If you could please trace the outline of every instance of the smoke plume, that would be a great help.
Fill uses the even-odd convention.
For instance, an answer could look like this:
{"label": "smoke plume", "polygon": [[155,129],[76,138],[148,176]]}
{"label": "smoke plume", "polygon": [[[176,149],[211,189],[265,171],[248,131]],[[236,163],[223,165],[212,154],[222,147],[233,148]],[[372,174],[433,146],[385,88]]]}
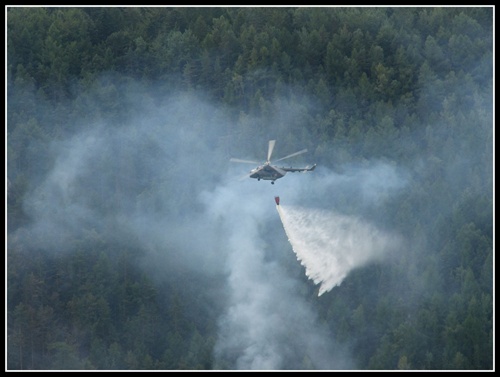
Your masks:
{"label": "smoke plume", "polygon": [[[68,253],[78,247],[78,242],[93,234],[142,251],[138,266],[159,282],[166,278],[181,277],[187,291],[206,297],[218,315],[218,332],[214,351],[215,369],[264,370],[293,369],[354,369],[355,365],[349,351],[332,339],[311,302],[311,282],[307,280],[295,258],[294,251],[305,266],[308,276],[321,285],[319,295],[326,293],[345,279],[351,270],[384,255],[391,237],[377,229],[385,222],[379,215],[377,227],[372,222],[378,209],[383,208],[391,196],[406,185],[406,176],[392,164],[374,162],[362,167],[346,167],[343,174],[335,173],[320,165],[314,172],[288,174],[273,185],[268,182],[251,179],[237,180],[252,167],[229,163],[230,156],[265,160],[268,139],[277,139],[274,155],[278,158],[304,148],[298,141],[286,143],[290,130],[283,125],[297,123],[294,104],[282,101],[281,131],[276,132],[269,121],[259,120],[265,126],[261,136],[247,137],[239,141],[227,134],[234,126],[228,116],[198,97],[183,95],[148,100],[147,96],[135,98],[129,90],[123,90],[124,96],[133,96],[127,102],[133,104],[125,121],[102,119],[93,123],[82,122],[68,137],[51,144],[44,158],[53,163],[42,179],[31,182],[24,208],[32,222],[11,237],[21,236],[27,248],[41,248],[49,252]],[[288,243],[279,216],[275,213],[273,196],[282,196],[282,218],[292,244]],[[314,164],[314,153],[307,153],[289,163],[295,167]],[[196,286],[200,277],[212,283],[210,287]]]}

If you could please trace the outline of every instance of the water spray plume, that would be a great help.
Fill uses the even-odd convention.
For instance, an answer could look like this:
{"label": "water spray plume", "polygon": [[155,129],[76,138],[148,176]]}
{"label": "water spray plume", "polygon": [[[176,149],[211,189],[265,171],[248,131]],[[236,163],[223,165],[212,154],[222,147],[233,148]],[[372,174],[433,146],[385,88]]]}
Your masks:
{"label": "water spray plume", "polygon": [[330,291],[334,287],[340,285],[349,272],[370,262],[381,258],[391,249],[398,245],[397,237],[384,233],[372,225],[354,217],[338,214],[324,210],[278,205],[276,207],[279,214],[286,234],[297,258],[305,268],[306,276],[316,284],[321,284],[319,289],[318,296]]}

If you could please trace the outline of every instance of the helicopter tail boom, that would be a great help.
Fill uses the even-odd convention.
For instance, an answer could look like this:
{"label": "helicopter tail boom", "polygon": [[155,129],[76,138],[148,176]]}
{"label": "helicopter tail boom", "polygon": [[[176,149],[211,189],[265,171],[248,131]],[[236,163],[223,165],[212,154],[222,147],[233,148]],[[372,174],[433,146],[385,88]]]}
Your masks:
{"label": "helicopter tail boom", "polygon": [[312,167],[300,168],[289,168],[281,167],[280,169],[287,172],[299,172],[312,171],[316,168],[316,164],[315,163]]}

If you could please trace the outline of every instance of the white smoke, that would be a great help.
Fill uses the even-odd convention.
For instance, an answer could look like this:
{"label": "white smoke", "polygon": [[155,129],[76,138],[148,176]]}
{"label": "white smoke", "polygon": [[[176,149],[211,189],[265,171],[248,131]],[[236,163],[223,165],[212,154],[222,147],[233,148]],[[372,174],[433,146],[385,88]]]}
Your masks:
{"label": "white smoke", "polygon": [[352,216],[342,215],[324,210],[295,207],[286,207],[282,206],[276,206],[285,230],[297,258],[305,268],[305,273],[316,284],[321,284],[319,289],[318,296],[341,284],[349,272],[370,262],[379,259],[399,244],[397,237],[383,232],[372,225]]}
{"label": "white smoke", "polygon": [[268,239],[270,226],[279,231],[271,236],[281,240],[280,227],[273,227],[279,220],[273,209],[272,185],[248,179],[248,181],[220,186],[213,192],[206,192],[202,197],[207,209],[208,222],[219,224],[225,235],[225,242],[221,242],[219,253],[225,256],[228,292],[226,310],[219,320],[219,333],[215,351],[217,369],[261,370],[303,369],[305,365],[303,361],[306,354],[310,369],[352,369],[352,364],[343,352],[335,348],[335,340],[330,338],[327,331],[317,319],[317,314],[301,294],[300,282],[293,278],[283,262],[287,257],[287,247],[277,250],[273,248]]}
{"label": "white smoke", "polygon": [[[70,252],[76,240],[87,240],[93,233],[108,237],[107,242],[127,243],[144,253],[137,268],[143,268],[158,281],[182,275],[191,290],[197,281],[214,281],[213,288],[199,287],[200,293],[210,301],[219,318],[215,355],[215,369],[269,370],[290,369],[311,369],[326,370],[353,369],[352,357],[331,336],[331,331],[321,322],[308,294],[308,281],[290,271],[290,265],[299,269],[275,211],[273,197],[281,194],[285,204],[309,206],[312,202],[324,209],[348,210],[359,202],[371,209],[385,205],[387,199],[404,184],[397,169],[387,164],[377,163],[360,168],[346,168],[347,174],[334,174],[321,165],[312,173],[288,174],[273,185],[252,179],[238,180],[250,167],[241,165],[231,166],[221,147],[229,120],[195,97],[175,98],[161,101],[161,108],[139,102],[137,115],[124,124],[91,125],[51,148],[54,167],[26,198],[25,209],[33,221],[24,242],[61,253]],[[277,135],[276,156],[286,155],[285,148],[285,135]],[[320,218],[310,224],[309,234],[316,234],[327,220]],[[313,156],[305,155],[302,160],[290,162],[295,167],[315,163]],[[288,146],[293,153],[304,146]],[[240,150],[243,144],[239,143],[228,149]],[[320,274],[323,284],[336,284],[326,279]],[[245,140],[252,148],[257,144],[255,140]],[[308,235],[302,240],[309,245],[316,241],[308,241]],[[371,253],[367,246],[358,253]],[[232,169],[231,174],[225,175],[226,169]],[[342,270],[347,274],[351,270],[346,267]],[[367,237],[358,231],[357,237]]]}

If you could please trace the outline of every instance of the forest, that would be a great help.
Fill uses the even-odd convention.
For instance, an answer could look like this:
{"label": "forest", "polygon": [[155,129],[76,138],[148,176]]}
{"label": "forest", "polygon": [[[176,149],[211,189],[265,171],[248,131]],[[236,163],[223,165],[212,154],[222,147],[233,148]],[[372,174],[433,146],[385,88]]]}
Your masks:
{"label": "forest", "polygon": [[[265,6],[94,7],[6,6],[6,370],[494,370],[494,193],[493,71],[494,7],[387,7],[283,7]],[[360,219],[401,238],[394,252],[350,271],[339,285],[318,297],[318,289],[294,254],[274,209],[273,195],[281,195],[282,202]],[[306,148],[309,152],[286,163],[303,166],[318,163],[314,173],[291,173],[274,184],[250,179],[234,181],[251,167],[230,163],[230,157],[265,161],[268,140],[276,139],[275,158]]]}

